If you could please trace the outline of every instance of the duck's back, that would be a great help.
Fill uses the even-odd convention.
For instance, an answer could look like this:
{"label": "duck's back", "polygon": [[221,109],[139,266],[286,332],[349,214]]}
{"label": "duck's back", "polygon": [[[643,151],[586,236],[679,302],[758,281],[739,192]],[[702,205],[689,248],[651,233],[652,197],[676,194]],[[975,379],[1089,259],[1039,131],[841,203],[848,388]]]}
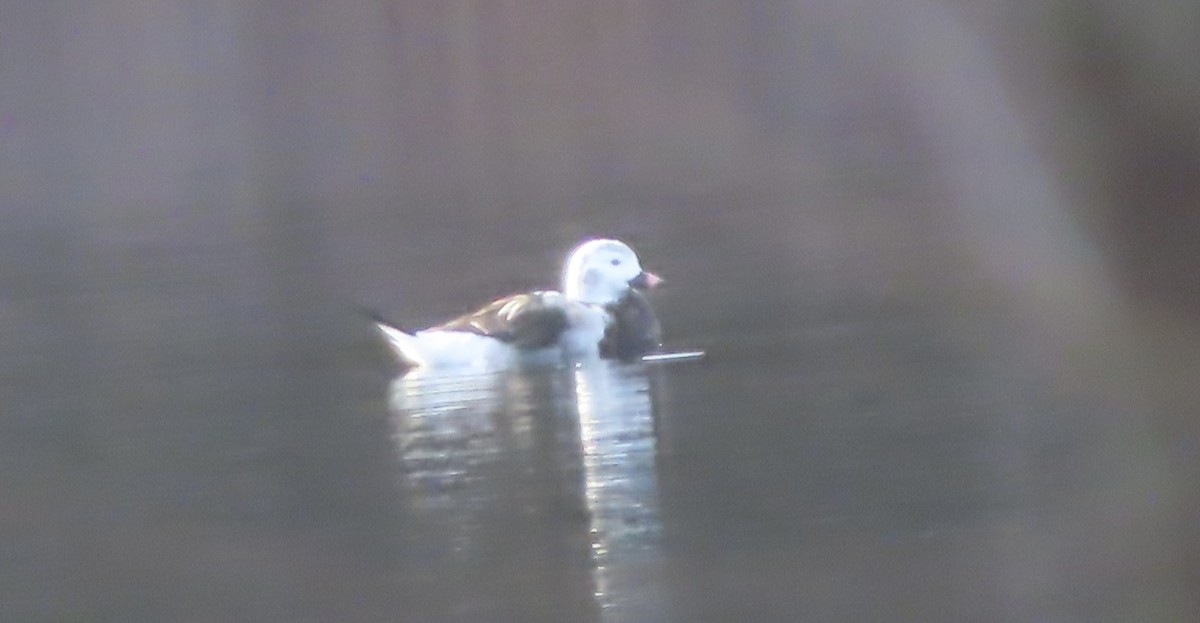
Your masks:
{"label": "duck's back", "polygon": [[426,331],[461,332],[492,338],[523,350],[541,349],[554,345],[568,328],[568,318],[566,300],[560,293],[551,291],[536,291],[531,293],[514,295],[497,300],[476,311],[431,328]]}

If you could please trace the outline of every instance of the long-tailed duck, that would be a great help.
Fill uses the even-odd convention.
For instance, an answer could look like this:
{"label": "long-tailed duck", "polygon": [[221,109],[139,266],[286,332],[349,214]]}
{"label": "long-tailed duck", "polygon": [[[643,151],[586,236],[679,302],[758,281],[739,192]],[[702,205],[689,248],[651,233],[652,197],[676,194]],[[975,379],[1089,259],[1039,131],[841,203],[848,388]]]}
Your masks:
{"label": "long-tailed duck", "polygon": [[567,362],[601,358],[635,360],[661,349],[661,327],[648,301],[640,291],[652,288],[663,280],[641,268],[637,255],[628,245],[613,239],[597,239],[582,243],[569,254],[563,273],[562,291],[536,291],[496,300],[477,311],[424,330],[410,333],[375,316],[373,320],[402,364],[415,367],[442,367],[461,366],[504,367],[521,362]]}

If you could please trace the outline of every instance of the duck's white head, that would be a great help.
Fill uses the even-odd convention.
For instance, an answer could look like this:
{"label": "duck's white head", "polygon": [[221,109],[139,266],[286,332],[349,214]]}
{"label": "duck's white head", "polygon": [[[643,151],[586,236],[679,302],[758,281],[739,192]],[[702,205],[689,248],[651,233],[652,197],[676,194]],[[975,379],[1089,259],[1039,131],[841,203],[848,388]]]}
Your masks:
{"label": "duck's white head", "polygon": [[614,239],[598,239],[585,242],[574,249],[568,257],[563,276],[563,292],[568,299],[586,303],[603,305],[617,302],[631,287],[642,289],[653,287],[662,281],[658,276],[642,270],[637,255],[628,245]]}

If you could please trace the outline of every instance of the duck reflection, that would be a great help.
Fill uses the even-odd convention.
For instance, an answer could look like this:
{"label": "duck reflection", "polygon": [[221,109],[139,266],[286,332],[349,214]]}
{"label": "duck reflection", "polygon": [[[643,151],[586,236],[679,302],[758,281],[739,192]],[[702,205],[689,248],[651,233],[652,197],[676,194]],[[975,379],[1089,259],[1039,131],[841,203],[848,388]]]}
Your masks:
{"label": "duck reflection", "polygon": [[[409,507],[424,523],[439,525],[444,536],[430,556],[507,569],[516,564],[523,573],[557,573],[563,589],[576,594],[603,621],[659,619],[663,587],[657,585],[662,535],[655,456],[656,451],[652,383],[645,365],[596,361],[576,368],[527,370],[468,375],[415,371],[393,381],[390,398],[396,446],[404,472],[402,484]],[[520,596],[508,581],[505,592],[494,595],[465,588],[459,598],[486,607],[522,608],[511,600],[541,600],[545,595]]]}
{"label": "duck reflection", "polygon": [[658,487],[655,469],[656,445],[650,387],[644,367],[597,366],[577,369],[574,374],[576,403],[579,420],[579,437],[583,467],[583,492],[589,514],[589,531],[596,601],[603,611],[650,606],[646,594],[639,594],[643,565],[658,555],[662,529],[658,501]]}

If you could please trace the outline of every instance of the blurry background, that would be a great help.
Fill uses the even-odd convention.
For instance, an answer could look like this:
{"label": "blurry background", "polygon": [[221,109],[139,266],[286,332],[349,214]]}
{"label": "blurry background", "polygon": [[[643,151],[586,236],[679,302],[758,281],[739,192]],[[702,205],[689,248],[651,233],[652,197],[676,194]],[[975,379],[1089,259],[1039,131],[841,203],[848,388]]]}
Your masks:
{"label": "blurry background", "polygon": [[[407,524],[384,415],[385,366],[353,309],[362,303],[419,326],[517,289],[553,285],[563,253],[585,235],[626,238],[671,285],[655,299],[671,344],[709,350],[708,368],[679,368],[675,397],[701,385],[728,403],[675,416],[659,443],[665,538],[713,567],[679,566],[671,584],[735,618],[854,620],[1185,620],[1200,610],[1200,509],[1198,505],[1200,289],[1194,268],[1200,231],[1200,7],[1182,3],[791,0],[750,2],[220,1],[122,0],[104,3],[3,3],[0,15],[0,620],[405,620],[420,601],[423,621],[455,618],[432,597],[447,582],[411,555],[421,531]],[[583,620],[596,614],[510,605],[521,619]],[[481,560],[482,573],[519,574],[520,556]],[[833,478],[866,497],[851,505],[821,488]],[[834,441],[805,456],[804,446],[822,430]],[[896,516],[915,536],[895,540]]]}

